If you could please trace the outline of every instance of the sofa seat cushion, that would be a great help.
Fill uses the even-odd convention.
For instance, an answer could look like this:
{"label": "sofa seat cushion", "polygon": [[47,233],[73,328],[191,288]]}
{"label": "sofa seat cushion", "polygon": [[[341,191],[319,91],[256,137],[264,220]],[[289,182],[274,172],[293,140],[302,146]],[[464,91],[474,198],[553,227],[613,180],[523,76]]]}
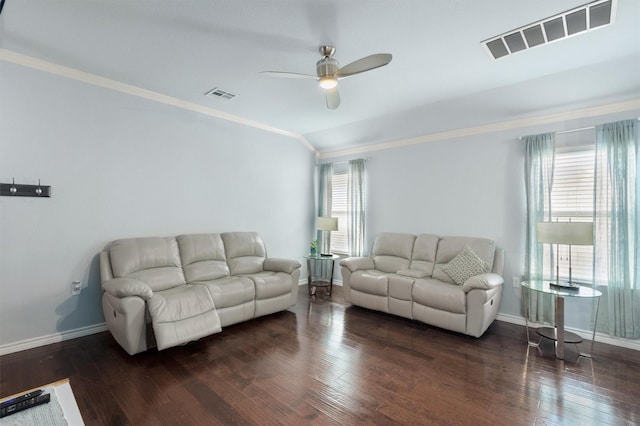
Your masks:
{"label": "sofa seat cushion", "polygon": [[255,285],[256,300],[262,300],[272,298],[289,294],[292,290],[291,275],[281,272],[264,271],[264,272],[249,275],[246,277],[251,279]]}
{"label": "sofa seat cushion", "polygon": [[212,299],[206,287],[197,285],[180,285],[167,290],[155,292],[148,302],[148,308],[151,316],[158,349],[161,350],[173,346],[184,344],[208,335],[220,332],[222,328]]}
{"label": "sofa seat cushion", "polygon": [[254,282],[250,279],[246,277],[226,277],[208,281],[199,281],[191,284],[205,286],[209,291],[213,301],[217,309],[221,309],[240,305],[244,303],[254,301],[256,292]]}
{"label": "sofa seat cushion", "polygon": [[447,283],[434,279],[417,279],[413,285],[412,296],[415,303],[441,310],[453,313],[459,313],[464,314],[466,311],[466,294],[462,287],[457,285]]}
{"label": "sofa seat cushion", "polygon": [[388,296],[388,276],[389,275],[377,270],[367,270],[363,271],[357,271],[352,274],[350,283],[351,289],[374,295],[383,296]]}
{"label": "sofa seat cushion", "polygon": [[403,276],[395,275],[391,275],[388,277],[389,297],[391,297],[400,300],[408,301],[412,301],[412,289],[414,282],[414,278]]}

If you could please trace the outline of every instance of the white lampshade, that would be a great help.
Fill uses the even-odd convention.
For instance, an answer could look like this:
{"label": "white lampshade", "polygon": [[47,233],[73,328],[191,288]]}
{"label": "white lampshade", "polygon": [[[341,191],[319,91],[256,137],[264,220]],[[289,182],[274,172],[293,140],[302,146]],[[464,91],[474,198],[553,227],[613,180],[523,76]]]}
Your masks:
{"label": "white lampshade", "polygon": [[317,220],[316,225],[318,230],[323,231],[334,231],[338,230],[338,218],[332,217],[318,217]]}
{"label": "white lampshade", "polygon": [[537,241],[540,243],[560,244],[579,245],[593,245],[593,222],[538,222],[536,231]]}

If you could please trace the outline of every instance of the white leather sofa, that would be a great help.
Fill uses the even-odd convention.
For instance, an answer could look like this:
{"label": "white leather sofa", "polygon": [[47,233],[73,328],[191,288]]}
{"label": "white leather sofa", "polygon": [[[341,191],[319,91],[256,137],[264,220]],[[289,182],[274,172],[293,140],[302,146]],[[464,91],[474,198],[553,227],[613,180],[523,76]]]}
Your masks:
{"label": "white leather sofa", "polygon": [[504,251],[497,248],[491,240],[479,238],[453,237],[442,237],[426,234],[417,235],[393,233],[377,234],[370,257],[351,257],[340,262],[345,300],[351,304],[408,318],[446,329],[476,337],[480,337],[495,319],[502,299]]}
{"label": "white leather sofa", "polygon": [[233,232],[220,234],[197,234],[174,237],[158,237],[123,239],[112,242],[108,250],[100,253],[100,269],[103,292],[102,305],[106,323],[115,340],[131,355],[155,346],[160,350],[189,342],[220,331],[225,326],[287,309],[296,303],[301,263],[294,260],[268,258],[265,246],[259,234],[252,232]]}

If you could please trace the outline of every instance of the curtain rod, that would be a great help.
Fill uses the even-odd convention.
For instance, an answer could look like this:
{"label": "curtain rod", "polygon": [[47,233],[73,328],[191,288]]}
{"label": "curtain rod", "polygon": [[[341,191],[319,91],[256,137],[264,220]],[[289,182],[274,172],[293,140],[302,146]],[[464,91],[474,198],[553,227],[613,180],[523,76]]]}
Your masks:
{"label": "curtain rod", "polygon": [[[560,135],[565,134],[582,131],[595,129],[595,126],[590,126],[588,127],[580,128],[567,130],[555,132],[552,133],[555,135]],[[526,136],[521,136],[517,138],[520,140]],[[639,117],[635,119],[639,121],[640,121],[640,117]]]}
{"label": "curtain rod", "polygon": [[[318,165],[321,164],[345,164],[349,162],[351,160],[345,160],[347,161],[342,161],[330,163],[317,163]],[[362,160],[367,161],[371,159],[373,157],[369,156],[368,157],[362,158]]]}

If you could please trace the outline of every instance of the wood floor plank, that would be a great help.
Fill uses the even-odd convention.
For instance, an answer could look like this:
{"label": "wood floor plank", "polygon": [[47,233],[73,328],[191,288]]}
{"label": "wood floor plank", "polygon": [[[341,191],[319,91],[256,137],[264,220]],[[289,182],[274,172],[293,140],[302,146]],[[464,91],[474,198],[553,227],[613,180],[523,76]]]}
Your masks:
{"label": "wood floor plank", "polygon": [[495,321],[481,338],[470,337],[398,317],[345,304],[340,287],[329,297],[321,295],[311,299],[303,286],[297,304],[289,310],[225,328],[223,332],[180,347],[128,356],[106,332],[0,357],[0,395],[5,396],[68,377],[87,425],[286,425],[369,424],[380,425],[431,424],[442,425],[568,425],[581,424],[628,425],[640,423],[640,353],[596,342],[592,359],[581,358],[577,364],[553,359],[527,346],[524,327]]}

